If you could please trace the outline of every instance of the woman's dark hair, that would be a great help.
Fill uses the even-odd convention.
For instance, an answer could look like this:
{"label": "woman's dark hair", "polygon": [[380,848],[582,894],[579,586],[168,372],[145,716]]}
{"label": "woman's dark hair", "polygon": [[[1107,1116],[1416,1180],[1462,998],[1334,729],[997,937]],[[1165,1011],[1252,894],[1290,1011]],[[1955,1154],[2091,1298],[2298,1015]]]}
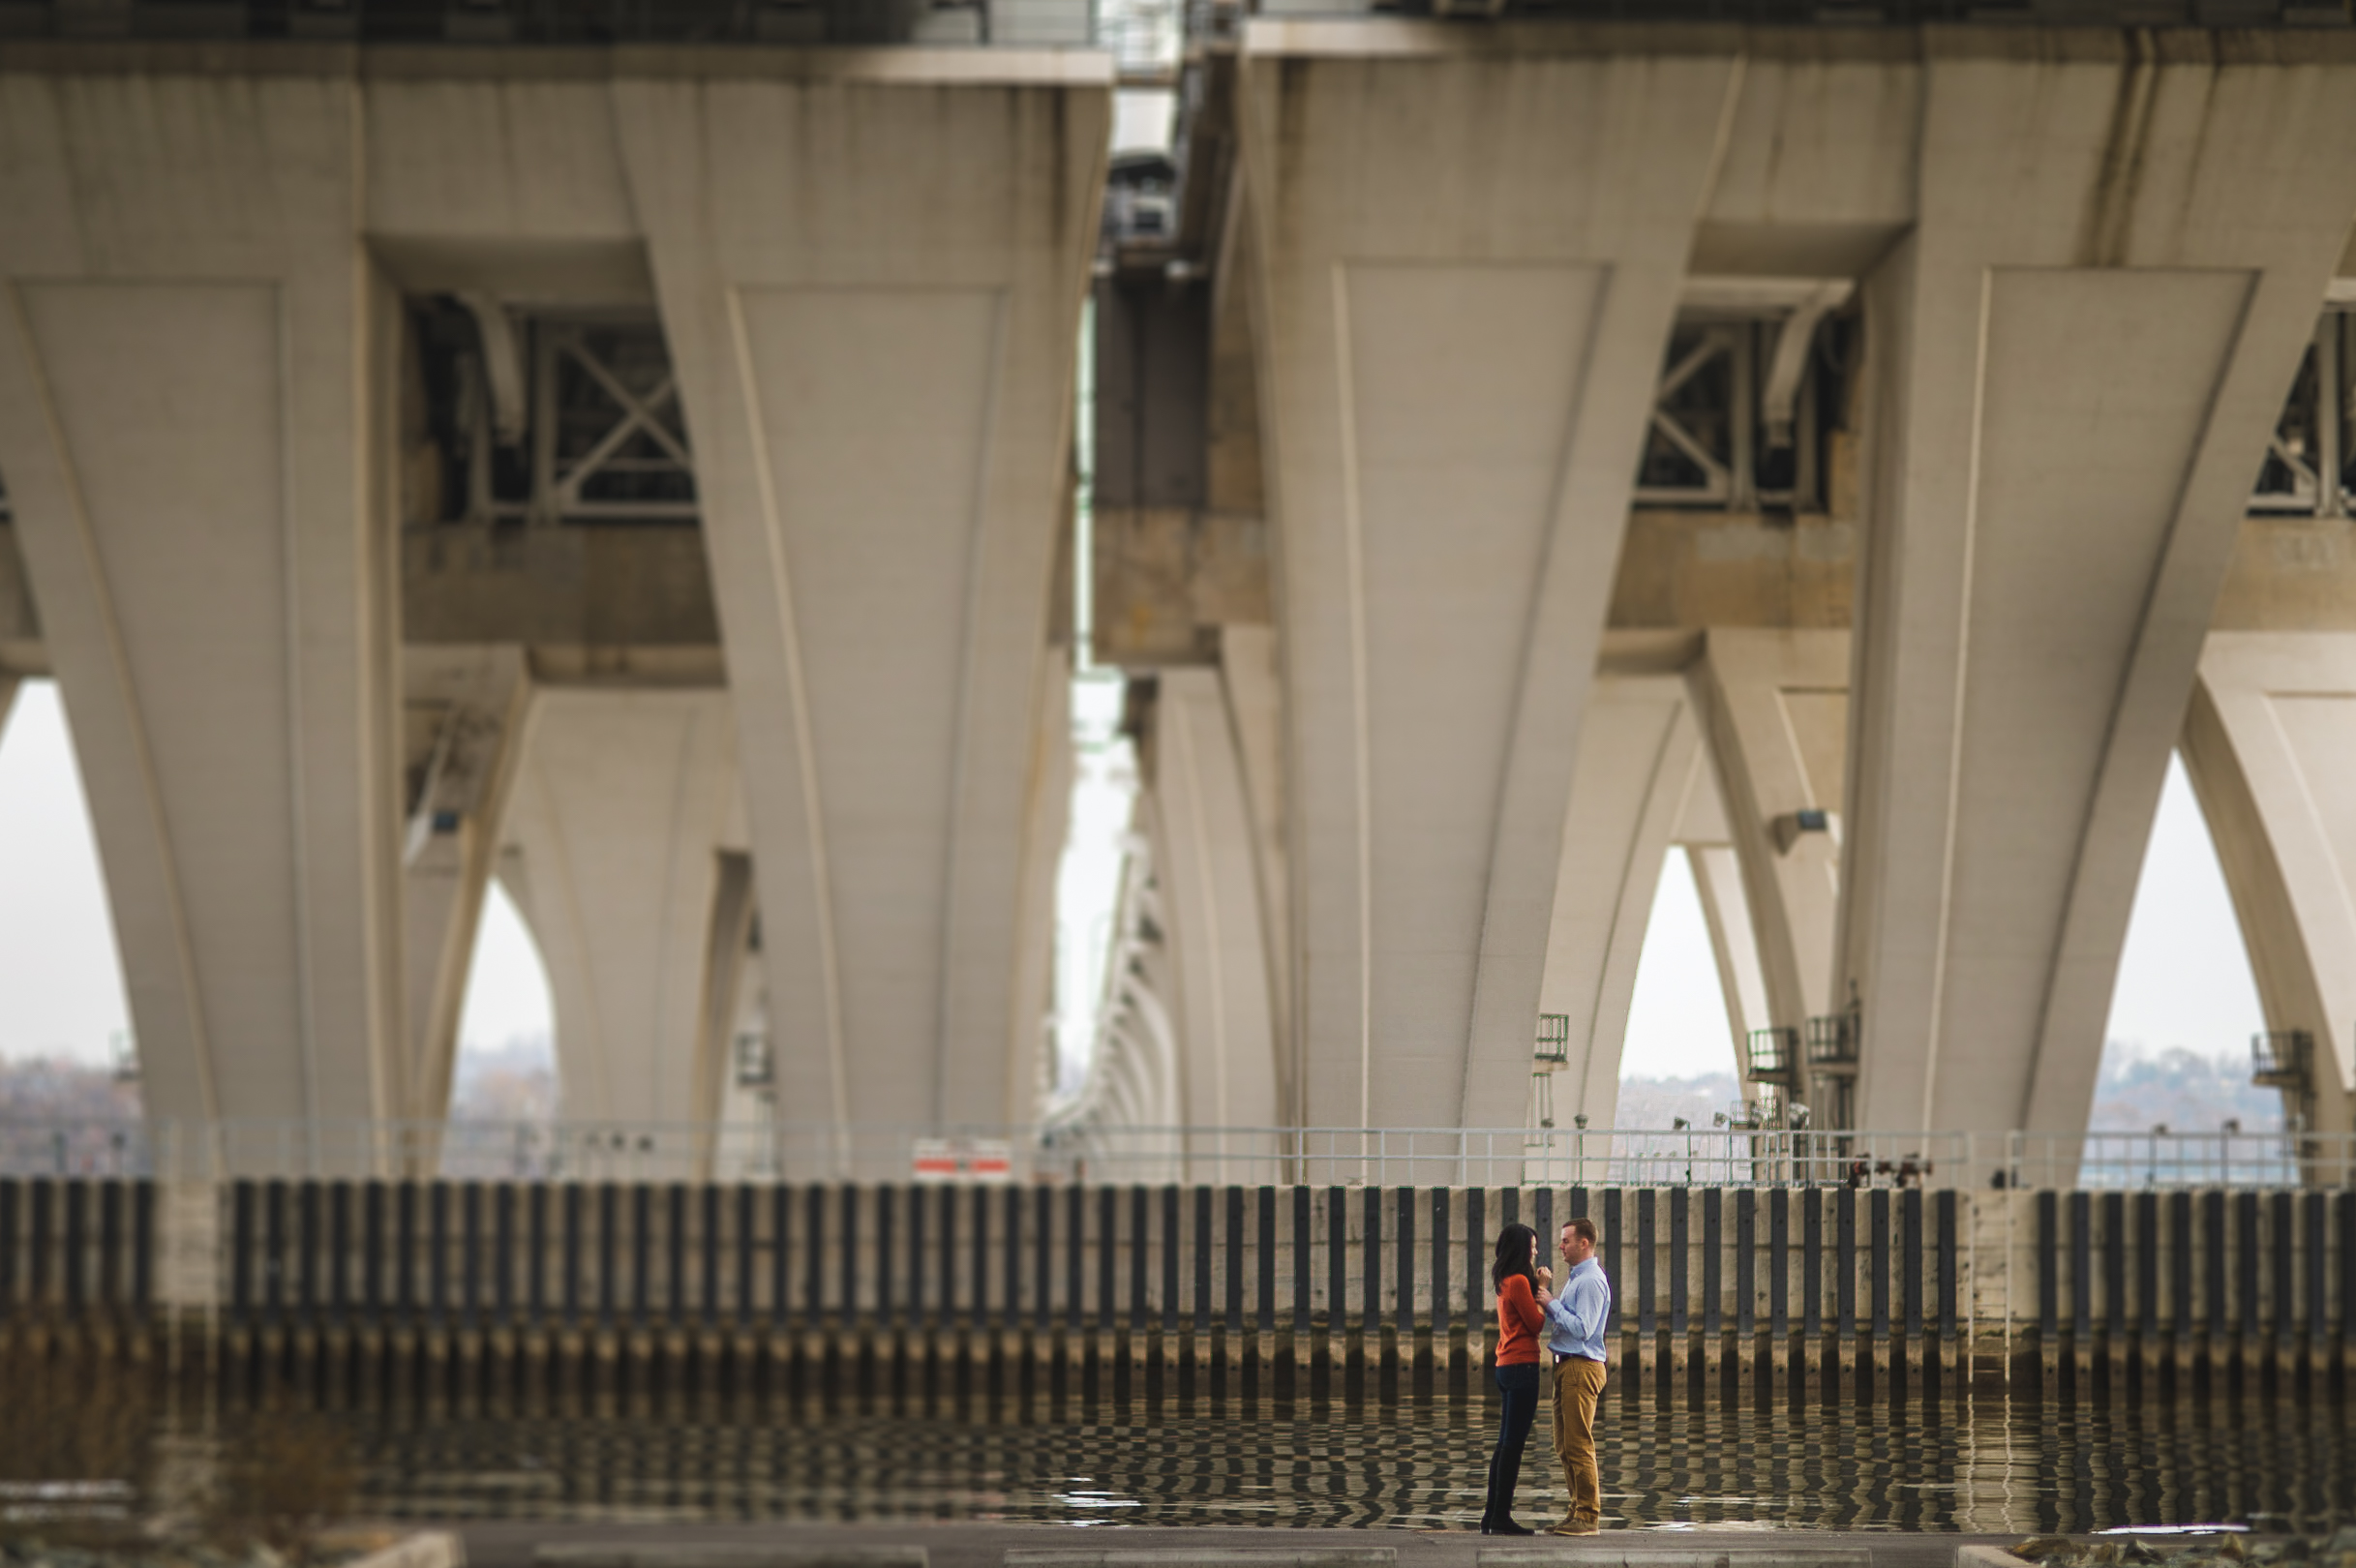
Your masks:
{"label": "woman's dark hair", "polygon": [[1506,1278],[1517,1274],[1528,1281],[1534,1293],[1537,1286],[1533,1262],[1536,1234],[1531,1227],[1519,1223],[1508,1223],[1499,1231],[1493,1269],[1493,1285],[1500,1290]]}

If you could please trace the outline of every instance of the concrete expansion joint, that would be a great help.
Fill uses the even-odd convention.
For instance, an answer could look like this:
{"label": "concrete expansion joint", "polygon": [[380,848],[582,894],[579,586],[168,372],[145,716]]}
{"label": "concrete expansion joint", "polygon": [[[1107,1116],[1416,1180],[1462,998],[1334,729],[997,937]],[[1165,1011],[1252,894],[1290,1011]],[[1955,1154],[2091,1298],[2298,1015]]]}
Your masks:
{"label": "concrete expansion joint", "polygon": [[1671,1541],[1646,1540],[1630,1532],[1614,1531],[1606,1548],[1599,1543],[1581,1547],[1554,1546],[1486,1547],[1479,1550],[1475,1559],[1480,1568],[1558,1568],[1615,1562],[1650,1568],[1870,1568],[1871,1549],[1807,1545],[1784,1548],[1699,1550]]}
{"label": "concrete expansion joint", "polygon": [[693,1543],[657,1541],[635,1544],[541,1544],[532,1553],[536,1568],[928,1568],[928,1551],[921,1546],[866,1545],[784,1545],[754,1542]]}
{"label": "concrete expansion joint", "polygon": [[1086,1550],[1008,1552],[1005,1568],[1396,1568],[1401,1555],[1396,1547],[1303,1547],[1299,1550],[1265,1550],[1261,1547],[1133,1547],[1133,1551],[1102,1546],[1102,1550]]}

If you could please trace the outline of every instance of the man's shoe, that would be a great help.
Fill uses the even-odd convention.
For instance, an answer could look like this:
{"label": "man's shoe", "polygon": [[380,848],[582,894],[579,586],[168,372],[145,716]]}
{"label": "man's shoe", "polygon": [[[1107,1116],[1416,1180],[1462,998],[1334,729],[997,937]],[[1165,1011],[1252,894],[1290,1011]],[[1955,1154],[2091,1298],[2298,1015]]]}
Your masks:
{"label": "man's shoe", "polygon": [[1482,1533],[1492,1535],[1518,1536],[1528,1536],[1536,1533],[1531,1528],[1520,1524],[1510,1520],[1499,1523],[1486,1523],[1482,1526]]}
{"label": "man's shoe", "polygon": [[1598,1522],[1567,1519],[1549,1527],[1548,1533],[1560,1536],[1584,1536],[1601,1533]]}

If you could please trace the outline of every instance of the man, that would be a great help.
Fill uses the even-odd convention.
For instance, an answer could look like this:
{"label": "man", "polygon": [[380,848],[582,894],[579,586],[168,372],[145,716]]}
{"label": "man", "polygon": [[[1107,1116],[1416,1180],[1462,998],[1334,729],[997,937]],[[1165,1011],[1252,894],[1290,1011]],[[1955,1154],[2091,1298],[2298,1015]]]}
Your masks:
{"label": "man", "polygon": [[1569,1515],[1550,1531],[1561,1535],[1590,1535],[1600,1530],[1600,1478],[1594,1440],[1594,1417],[1606,1380],[1605,1333],[1611,1307],[1611,1286],[1596,1256],[1598,1231],[1590,1219],[1577,1218],[1562,1225],[1557,1250],[1566,1269],[1560,1294],[1552,1294],[1551,1271],[1540,1269],[1538,1297],[1546,1322],[1546,1348],[1555,1355],[1554,1443],[1565,1472],[1570,1498]]}

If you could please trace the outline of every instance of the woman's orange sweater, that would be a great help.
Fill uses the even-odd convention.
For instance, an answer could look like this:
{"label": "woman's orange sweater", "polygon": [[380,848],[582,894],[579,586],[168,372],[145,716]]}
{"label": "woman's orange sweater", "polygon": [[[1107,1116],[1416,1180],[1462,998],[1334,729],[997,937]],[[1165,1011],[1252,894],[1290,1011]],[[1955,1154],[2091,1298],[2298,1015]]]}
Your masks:
{"label": "woman's orange sweater", "polygon": [[1544,1319],[1527,1278],[1518,1274],[1507,1277],[1498,1292],[1497,1305],[1500,1338],[1495,1362],[1499,1366],[1533,1364],[1539,1360],[1539,1347]]}

